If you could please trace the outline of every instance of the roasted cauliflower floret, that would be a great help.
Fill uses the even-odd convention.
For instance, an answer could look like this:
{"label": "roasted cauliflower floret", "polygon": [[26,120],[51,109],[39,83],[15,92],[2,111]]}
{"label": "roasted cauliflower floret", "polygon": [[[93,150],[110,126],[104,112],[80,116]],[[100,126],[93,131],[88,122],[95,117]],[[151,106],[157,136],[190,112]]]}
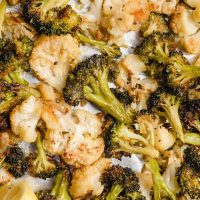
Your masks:
{"label": "roasted cauliflower floret", "polygon": [[[145,65],[139,57],[139,56],[134,54],[130,54],[124,58],[119,64],[118,67],[120,71],[120,72],[116,80],[116,84],[123,88],[127,89],[131,89],[129,88],[132,87],[134,83],[131,83],[130,80],[133,80],[135,76],[136,77],[142,73],[146,70],[146,66]],[[130,86],[131,84],[132,86]]]}
{"label": "roasted cauliflower floret", "polygon": [[3,32],[5,33],[6,37],[11,38],[19,39],[24,36],[25,36],[32,40],[35,38],[36,34],[36,32],[33,27],[25,22],[21,14],[22,13],[13,12],[9,12],[11,13],[7,13],[4,20],[4,28]]}
{"label": "roasted cauliflower floret", "polygon": [[156,11],[164,14],[169,15],[173,14],[175,12],[176,6],[179,1],[179,0],[154,0],[153,3],[153,5]]}
{"label": "roasted cauliflower floret", "polygon": [[13,177],[6,169],[2,168],[0,168],[0,185],[3,184],[7,183],[11,181],[12,181]]}
{"label": "roasted cauliflower floret", "polygon": [[187,36],[180,38],[180,43],[184,50],[189,53],[193,54],[197,54],[200,53],[200,29],[198,32],[192,35],[188,36]]}
{"label": "roasted cauliflower floret", "polygon": [[200,21],[200,2],[193,12],[193,17],[195,21],[199,23]]}
{"label": "roasted cauliflower floret", "polygon": [[170,25],[174,33],[178,34],[180,36],[186,36],[194,34],[198,31],[199,27],[200,27],[198,23],[194,20],[193,15],[193,10],[185,5],[183,4],[179,4],[176,8],[176,10],[174,14],[172,16],[170,21]]}
{"label": "roasted cauliflower floret", "polygon": [[89,165],[91,164],[100,158],[104,150],[104,143],[103,138],[100,137],[102,124],[100,119],[95,115],[83,110],[73,110],[69,109],[66,113],[62,112],[62,109],[59,109],[59,105],[55,106],[49,103],[46,105],[44,105],[41,117],[41,119],[45,122],[46,126],[44,145],[45,149],[49,152],[62,156],[63,160],[68,164],[74,165],[76,167],[80,167],[84,165]]}
{"label": "roasted cauliflower floret", "polygon": [[168,131],[165,127],[161,126],[159,127],[155,130],[155,135],[154,139],[155,143],[155,148],[159,150],[160,151],[164,151],[168,149],[173,146],[174,142],[175,144],[176,139],[173,134]]}
{"label": "roasted cauliflower floret", "polygon": [[17,135],[22,140],[26,142],[35,142],[37,137],[36,127],[41,116],[42,104],[41,100],[33,96],[30,96],[30,97],[20,104],[21,105],[16,106],[10,114],[10,118],[11,126],[13,133]]}
{"label": "roasted cauliflower floret", "polygon": [[31,67],[39,79],[43,80],[51,86],[60,92],[61,92],[64,87],[68,72],[72,70],[78,62],[80,55],[80,51],[77,40],[70,35],[57,36],[53,35],[54,36],[48,36],[42,35],[35,41],[35,45],[31,54],[29,61]]}
{"label": "roasted cauliflower floret", "polygon": [[114,42],[119,43],[121,43],[116,41],[123,36],[123,34],[129,31],[134,31],[139,30],[141,23],[145,21],[148,17],[151,9],[150,3],[146,0],[117,0],[119,1],[113,0],[105,0],[103,4],[103,8],[102,13],[103,13],[101,23],[102,27],[107,29],[107,30]]}
{"label": "roasted cauliflower floret", "polygon": [[101,158],[92,165],[90,166],[86,166],[80,169],[78,169],[73,173],[71,185],[70,189],[70,193],[71,193],[74,199],[85,199],[85,197],[89,194],[96,196],[100,195],[103,191],[104,187],[101,182],[101,176],[105,170],[109,169],[111,166],[111,159]]}
{"label": "roasted cauliflower floret", "polygon": [[93,139],[90,137],[85,136],[83,139],[84,140],[80,143],[76,144],[78,136],[72,136],[72,141],[69,141],[69,143],[63,151],[61,157],[62,155],[62,159],[68,164],[73,165],[78,168],[79,167],[86,165],[90,165],[98,159],[100,158],[104,150],[104,141],[102,137],[95,138]]}

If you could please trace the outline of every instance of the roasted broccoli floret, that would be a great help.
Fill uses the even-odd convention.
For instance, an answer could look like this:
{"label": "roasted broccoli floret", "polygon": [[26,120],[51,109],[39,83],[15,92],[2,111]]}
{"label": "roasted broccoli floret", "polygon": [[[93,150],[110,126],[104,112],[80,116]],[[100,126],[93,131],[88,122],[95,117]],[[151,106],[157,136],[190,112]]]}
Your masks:
{"label": "roasted broccoli floret", "polygon": [[4,158],[1,164],[1,167],[5,168],[6,170],[16,178],[18,178],[24,175],[27,170],[27,161],[26,163],[24,152],[22,152],[21,148],[16,145],[15,146],[11,146],[6,150]]}
{"label": "roasted broccoli floret", "polygon": [[176,134],[176,137],[180,139],[183,142],[196,145],[199,145],[200,139],[200,135],[196,133],[190,133],[184,134],[184,132],[183,128],[179,114],[179,109],[181,101],[182,100],[178,97],[169,93],[162,91],[162,89],[158,89],[157,92],[153,93],[148,100],[148,105],[149,109],[151,109],[159,115],[165,117],[169,122],[173,130]]}
{"label": "roasted broccoli floret", "polygon": [[109,87],[109,79],[115,78],[119,70],[116,68],[114,60],[109,57],[100,55],[95,55],[78,64],[78,65],[71,74],[69,74],[66,82],[66,86],[63,91],[64,93],[64,97],[66,102],[72,105],[78,105],[80,100],[87,100],[93,103],[105,112],[111,115],[119,121],[126,124],[130,124],[134,121],[135,113],[128,107],[127,107],[116,98]]}
{"label": "roasted broccoli floret", "polygon": [[107,193],[105,199],[108,200],[113,200],[117,199],[121,197],[126,197],[127,199],[129,195],[139,191],[140,186],[139,185],[138,179],[134,172],[131,169],[122,167],[117,165],[118,166],[113,166],[104,173],[102,175],[102,181],[104,184],[104,193]]}
{"label": "roasted broccoli floret", "polygon": [[169,31],[168,25],[167,22],[167,17],[166,15],[154,12],[150,12],[152,13],[150,14],[148,19],[142,26],[140,30],[143,36],[146,37],[152,34],[153,33],[157,32],[162,33],[168,33]]}
{"label": "roasted broccoli floret", "polygon": [[186,103],[186,104],[181,107],[181,111],[180,113],[181,119],[186,130],[192,131],[196,132],[196,131],[200,132],[200,100],[193,100]]}
{"label": "roasted broccoli floret", "polygon": [[200,171],[200,147],[194,146],[190,146],[186,148],[184,152],[185,154],[185,162],[187,163],[198,171]]}
{"label": "roasted broccoli floret", "polygon": [[34,27],[40,34],[44,34],[51,35],[53,34],[58,35],[65,34],[69,33],[72,29],[78,26],[81,20],[80,16],[72,9],[70,5],[67,5],[69,1],[69,0],[58,1],[56,0],[27,0],[24,5],[23,8],[23,12],[25,19],[28,23],[31,23]]}
{"label": "roasted broccoli floret", "polygon": [[178,87],[188,89],[189,87],[190,86],[194,84],[194,80],[200,77],[200,66],[190,65],[182,55],[182,54],[177,52],[170,55],[166,69],[168,85],[173,88],[177,88]]}
{"label": "roasted broccoli floret", "polygon": [[55,161],[48,155],[47,154],[44,149],[43,146],[41,135],[39,132],[37,138],[36,142],[37,150],[37,155],[31,153],[27,159],[28,163],[28,169],[31,174],[37,177],[44,179],[52,177],[57,173],[57,167]]}
{"label": "roasted broccoli floret", "polygon": [[22,57],[24,56],[29,57],[33,48],[33,44],[34,45],[32,40],[25,36],[20,39],[14,39],[13,42],[14,46],[15,44],[15,48],[17,56]]}
{"label": "roasted broccoli floret", "polygon": [[153,33],[153,34],[145,38],[139,46],[135,48],[135,53],[138,54],[145,64],[149,64],[153,61],[155,61],[161,64],[165,64],[168,63],[169,56],[170,52],[171,51],[175,49],[175,44],[174,37],[172,34],[166,33],[162,34],[158,33]]}
{"label": "roasted broccoli floret", "polygon": [[160,168],[156,160],[154,159],[149,159],[149,160],[146,165],[147,169],[151,172],[153,181],[153,194],[154,192],[153,199],[155,200],[159,200],[165,197],[168,197],[169,199],[176,200],[176,196],[175,195],[172,191],[165,183],[160,173]]}
{"label": "roasted broccoli floret", "polygon": [[148,106],[151,110],[151,108],[158,114],[167,118],[169,122],[176,134],[177,138],[178,138],[182,141],[184,141],[184,134],[181,122],[179,115],[179,113],[180,99],[174,95],[164,92],[162,90],[158,89],[157,92],[153,93],[148,100]]}
{"label": "roasted broccoli floret", "polygon": [[106,141],[106,148],[110,148],[109,149],[114,155],[114,151],[120,152],[118,151],[125,152],[130,154],[134,154],[134,153],[138,154],[142,154],[153,157],[157,157],[159,156],[159,152],[152,146],[151,146],[149,141],[146,138],[139,134],[135,133],[134,132],[133,130],[128,128],[127,126],[122,123],[116,123],[116,124],[111,126],[113,127],[109,130],[110,132],[107,131],[105,136],[106,140],[109,140],[108,142]]}
{"label": "roasted broccoli floret", "polygon": [[189,165],[187,164],[183,164],[179,169],[177,173],[177,180],[181,190],[180,192],[182,195],[187,194],[189,195],[191,199],[199,199],[200,197],[200,171],[198,171],[194,169]]}
{"label": "roasted broccoli floret", "polygon": [[90,38],[83,34],[78,31],[75,34],[75,36],[78,40],[79,41],[84,44],[88,44],[95,47],[104,53],[112,57],[117,57],[121,56],[120,48],[116,45],[108,45],[106,42],[102,41],[95,40]]}
{"label": "roasted broccoli floret", "polygon": [[180,187],[180,195],[189,195],[191,199],[199,199],[200,197],[200,153],[200,147],[190,146],[186,148],[184,152],[185,158],[185,160],[181,167],[178,169],[177,174],[177,180]]}

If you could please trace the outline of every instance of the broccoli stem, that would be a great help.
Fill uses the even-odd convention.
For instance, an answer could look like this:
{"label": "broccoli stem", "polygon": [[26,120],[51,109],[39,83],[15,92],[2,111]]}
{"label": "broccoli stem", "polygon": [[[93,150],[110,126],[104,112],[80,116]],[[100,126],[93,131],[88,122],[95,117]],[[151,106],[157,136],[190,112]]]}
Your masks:
{"label": "broccoli stem", "polygon": [[193,145],[200,146],[200,134],[196,133],[185,133],[184,135],[184,139],[185,143]]}
{"label": "broccoli stem", "polygon": [[3,23],[4,21],[5,15],[7,4],[6,0],[2,0],[0,4],[0,38],[2,38]]}
{"label": "broccoli stem", "polygon": [[132,124],[133,120],[135,116],[135,113],[126,110],[123,105],[115,96],[110,89],[108,83],[108,69],[104,69],[104,70],[99,72],[98,74],[97,81],[93,79],[92,78],[90,82],[90,86],[85,86],[84,89],[84,95],[86,99],[92,102],[98,106],[104,111],[110,114],[117,119],[117,120],[126,124]]}
{"label": "broccoli stem", "polygon": [[193,123],[190,124],[200,132],[200,121],[198,120],[194,120]]}
{"label": "broccoli stem", "polygon": [[124,188],[120,185],[113,185],[111,189],[111,190],[106,197],[106,200],[116,200],[119,195],[123,190]]}
{"label": "broccoli stem", "polygon": [[56,197],[57,200],[71,200],[71,198],[68,192],[68,187],[69,185],[67,177],[65,171],[60,171],[56,177],[55,184],[53,188],[52,187],[51,195],[55,197]]}
{"label": "broccoli stem", "polygon": [[171,190],[172,189],[168,188],[163,179],[160,173],[160,169],[158,164],[156,160],[154,159],[150,159],[148,163],[147,162],[147,167],[152,174],[153,183],[154,193],[154,200],[161,200],[162,198],[161,194],[163,190],[168,193],[168,194],[170,198],[170,199],[175,200],[176,200],[176,198],[174,194]]}
{"label": "broccoli stem", "polygon": [[28,85],[28,82],[22,78],[22,73],[21,69],[18,69],[8,74],[4,77],[4,80],[9,83],[14,83],[12,82],[17,83],[23,85]]}
{"label": "broccoli stem", "polygon": [[121,54],[120,50],[117,46],[113,46],[113,47],[108,45],[106,42],[100,41],[95,40],[88,37],[84,35],[79,32],[75,34],[77,35],[79,41],[96,47],[100,49],[102,52],[107,54],[112,57],[121,56]]}
{"label": "broccoli stem", "polygon": [[173,129],[176,133],[177,137],[183,142],[184,142],[184,135],[182,126],[181,121],[180,119],[178,110],[179,110],[180,101],[176,99],[176,96],[167,94],[169,95],[165,96],[162,98],[161,96],[162,100],[161,107],[166,111],[164,112],[158,112],[158,114],[165,116],[168,120]]}

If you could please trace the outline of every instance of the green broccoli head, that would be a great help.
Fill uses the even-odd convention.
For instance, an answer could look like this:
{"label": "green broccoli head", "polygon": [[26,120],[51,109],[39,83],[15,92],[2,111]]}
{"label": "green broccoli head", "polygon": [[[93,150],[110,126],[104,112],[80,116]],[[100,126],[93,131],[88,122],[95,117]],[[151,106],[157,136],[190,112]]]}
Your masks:
{"label": "green broccoli head", "polygon": [[155,61],[161,64],[165,64],[168,63],[168,60],[170,52],[175,49],[175,44],[174,35],[167,33],[162,34],[158,33],[153,33],[153,34],[145,38],[144,39],[140,45],[136,47],[135,51],[136,55],[137,53],[146,65],[147,64],[151,63],[151,61]]}
{"label": "green broccoli head", "polygon": [[190,86],[194,85],[196,79],[200,77],[200,66],[190,65],[187,60],[183,57],[182,53],[178,52],[174,52],[170,54],[170,59],[169,57],[167,68],[166,66],[167,79],[168,85],[172,88],[181,88],[187,90]]}
{"label": "green broccoli head", "polygon": [[184,103],[186,104],[182,106],[181,109],[180,115],[185,129],[189,131],[196,132],[200,132],[200,100],[196,99],[198,100],[194,100]]}
{"label": "green broccoli head", "polygon": [[[106,149],[108,148],[110,152],[114,155],[114,152],[125,152],[131,154],[142,154],[147,156],[154,157],[154,158],[159,156],[159,152],[154,148],[146,138],[139,134],[135,133],[134,132],[134,131],[122,123],[116,123],[116,124],[111,126],[113,127],[107,131],[105,137],[106,141]],[[109,141],[106,140],[108,140],[109,138]]]}
{"label": "green broccoli head", "polygon": [[153,186],[154,200],[159,200],[165,197],[167,197],[172,200],[176,200],[176,196],[175,195],[172,191],[165,183],[160,173],[160,168],[156,160],[154,159],[149,159],[149,160],[146,165],[147,169],[151,172],[153,181]]}
{"label": "green broccoli head", "polygon": [[142,26],[140,30],[143,36],[146,37],[156,32],[161,33],[161,34],[164,33],[168,33],[169,31],[168,24],[166,18],[167,20],[167,16],[166,15],[154,12],[150,12],[152,13],[150,14],[148,19]]}
{"label": "green broccoli head", "polygon": [[50,35],[54,34],[55,35],[67,34],[68,33],[74,28],[78,26],[81,20],[81,19],[73,9],[68,4],[69,0],[58,1],[56,0],[27,0],[24,5],[23,9],[23,13],[26,21],[32,24],[37,31],[41,34],[45,34]]}
{"label": "green broccoli head", "polygon": [[78,65],[74,70],[68,77],[66,82],[66,86],[63,91],[64,93],[64,97],[66,102],[72,105],[77,105],[82,100],[87,100],[93,103],[103,111],[111,115],[118,120],[126,124],[130,124],[133,122],[135,114],[131,109],[125,107],[125,105],[118,100],[112,92],[109,86],[109,81],[116,77],[118,73],[118,69],[115,65],[115,61],[109,57],[102,55],[95,55],[78,64]]}
{"label": "green broccoli head", "polygon": [[35,156],[34,154],[30,154],[28,158],[27,157],[28,165],[28,169],[31,174],[37,177],[39,177],[43,179],[49,178],[54,176],[57,172],[57,166],[56,164],[45,151],[43,147],[42,141],[40,133],[38,133],[36,144],[37,148],[37,155]]}
{"label": "green broccoli head", "polygon": [[27,170],[27,164],[24,153],[21,149],[21,148],[16,145],[12,146],[11,146],[6,150],[4,158],[1,164],[1,167],[5,168],[11,174],[16,178],[22,177],[25,173]]}
{"label": "green broccoli head", "polygon": [[16,51],[16,55],[20,57],[29,57],[33,48],[34,44],[32,40],[25,36],[25,37],[20,38],[22,39],[14,39],[13,41]]}
{"label": "green broccoli head", "polygon": [[186,148],[184,152],[185,158],[185,160],[181,167],[178,169],[177,174],[177,180],[180,187],[180,194],[184,196],[185,195],[189,195],[191,199],[199,199],[200,197],[200,153],[200,147],[190,146]]}
{"label": "green broccoli head", "polygon": [[106,200],[115,200],[121,197],[125,197],[128,198],[129,194],[133,194],[135,192],[139,192],[139,188],[140,188],[137,176],[135,174],[130,168],[124,168],[118,165],[117,166],[113,166],[104,173],[103,173],[101,178],[104,185],[104,193],[108,193],[106,195]]}
{"label": "green broccoli head", "polygon": [[173,95],[162,90],[162,89],[163,88],[159,89],[154,93],[152,94],[148,100],[148,107],[157,113],[158,115],[163,116],[167,118],[171,126],[176,134],[177,138],[178,138],[182,141],[184,141],[184,134],[183,129],[179,115],[179,113],[180,99],[174,95]]}

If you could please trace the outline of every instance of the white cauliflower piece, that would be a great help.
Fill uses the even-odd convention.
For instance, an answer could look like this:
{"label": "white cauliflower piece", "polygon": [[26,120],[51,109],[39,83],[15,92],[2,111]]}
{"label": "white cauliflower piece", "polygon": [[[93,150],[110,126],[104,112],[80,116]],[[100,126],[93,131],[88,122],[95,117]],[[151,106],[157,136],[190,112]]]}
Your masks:
{"label": "white cauliflower piece", "polygon": [[45,122],[46,128],[47,130],[45,134],[45,140],[43,141],[45,149],[54,154],[60,154],[62,151],[68,139],[68,136],[64,134],[62,134],[63,130],[61,125],[57,117],[53,111],[52,107],[51,107],[47,104],[48,105],[44,104],[41,115],[41,119]]}
{"label": "white cauliflower piece", "polygon": [[100,119],[95,115],[83,110],[72,110],[68,109],[68,112],[65,113],[56,106],[53,105],[48,103],[48,104],[44,106],[41,117],[46,124],[47,130],[45,134],[44,146],[47,151],[56,154],[61,155],[64,161],[68,164],[74,165],[76,167],[80,167],[84,165],[89,165],[91,164],[100,158],[104,150],[104,140],[100,136],[102,123]]}
{"label": "white cauliflower piece", "polygon": [[[104,142],[103,138],[98,136],[101,134],[101,128],[102,124],[100,119],[95,115],[88,112],[84,110],[74,110],[71,114],[70,119],[68,119],[68,122],[70,122],[74,125],[69,125],[69,127],[73,127],[74,129],[69,130],[69,129],[67,125],[71,123],[66,123],[66,125],[62,124],[67,127],[64,130],[68,129],[69,134],[69,138],[68,143],[64,149],[62,153],[62,157],[64,161],[68,164],[75,165],[73,166],[79,167],[83,165],[90,165],[94,162],[100,158],[104,150]],[[63,119],[62,122],[64,122]]]}
{"label": "white cauliflower piece", "polygon": [[122,38],[123,34],[129,31],[136,31],[140,29],[141,23],[145,21],[148,17],[151,10],[151,4],[146,0],[117,0],[119,1],[113,0],[105,0],[103,3],[101,26],[107,30],[111,37],[110,39],[114,42],[119,44],[120,45]]}
{"label": "white cauliflower piece", "polygon": [[160,151],[164,151],[170,148],[171,147],[172,147],[176,140],[175,136],[166,129],[166,128],[162,126],[155,128],[155,135],[154,140],[155,144],[155,148]]}
{"label": "white cauliflower piece", "polygon": [[101,158],[92,165],[90,166],[86,166],[80,169],[75,170],[73,174],[72,179],[70,190],[70,192],[72,195],[74,199],[85,199],[88,194],[92,194],[92,195],[96,196],[100,195],[103,191],[104,187],[101,183],[100,178],[104,171],[110,168],[111,166],[111,159]]}
{"label": "white cauliflower piece", "polygon": [[173,31],[180,36],[188,36],[194,34],[198,31],[199,27],[200,27],[198,23],[194,20],[193,15],[193,11],[192,9],[188,7],[183,4],[178,4],[178,5],[175,12],[172,16],[170,21],[170,25]]}
{"label": "white cauliflower piece", "polygon": [[0,168],[0,184],[4,184],[10,182],[13,178],[13,177],[6,169],[2,168]]}
{"label": "white cauliflower piece", "polygon": [[175,12],[176,6],[179,1],[179,0],[154,0],[153,3],[154,7],[156,11],[164,14],[169,15],[173,14]]}
{"label": "white cauliflower piece", "polygon": [[0,153],[2,153],[6,150],[8,146],[12,145],[18,142],[19,140],[10,130],[6,130],[8,131],[2,132],[0,134]]}
{"label": "white cauliflower piece", "polygon": [[[116,80],[116,84],[123,88],[128,89],[134,85],[134,83],[130,83],[130,78],[131,76],[131,80],[135,79],[133,78],[139,75],[143,72],[146,71],[146,67],[145,65],[139,57],[139,56],[134,54],[130,54],[124,58],[119,64],[118,67],[120,72],[119,75]],[[131,84],[132,86],[128,85]]]}
{"label": "white cauliflower piece", "polygon": [[71,71],[79,61],[80,54],[80,50],[78,45],[78,41],[70,35],[66,35],[58,36],[54,35],[52,36],[48,36],[42,35],[35,41],[35,45],[30,56],[29,61],[31,67],[39,79],[43,80],[51,86],[60,92],[61,92],[65,85],[65,82],[69,71]]}
{"label": "white cauliflower piece", "polygon": [[104,150],[104,141],[102,137],[95,138],[93,139],[90,137],[85,136],[80,144],[79,138],[78,140],[78,144],[76,144],[77,142],[77,138],[75,137],[81,137],[75,134],[73,138],[73,136],[71,137],[69,142],[65,149],[63,150],[62,155],[61,154],[63,160],[68,164],[73,165],[77,168],[78,168],[85,165],[90,165],[98,159],[100,158]]}
{"label": "white cauliflower piece", "polygon": [[41,115],[42,105],[42,104],[41,100],[33,96],[30,96],[29,98],[22,102],[22,104],[16,106],[10,114],[10,118],[11,126],[13,133],[17,135],[22,140],[29,143],[34,142],[36,141],[37,135],[36,128]]}
{"label": "white cauliflower piece", "polygon": [[3,32],[5,33],[6,37],[10,38],[10,39],[14,38],[19,39],[24,36],[27,36],[28,38],[33,40],[34,39],[36,35],[36,31],[34,29],[31,25],[26,23],[23,18],[21,13],[13,12],[9,12],[11,13],[7,13],[4,20],[4,24],[3,28],[4,28]]}
{"label": "white cauliflower piece", "polygon": [[188,36],[187,36],[180,38],[180,43],[183,48],[187,53],[196,54],[200,53],[200,31],[198,31],[198,32],[192,35]]}

